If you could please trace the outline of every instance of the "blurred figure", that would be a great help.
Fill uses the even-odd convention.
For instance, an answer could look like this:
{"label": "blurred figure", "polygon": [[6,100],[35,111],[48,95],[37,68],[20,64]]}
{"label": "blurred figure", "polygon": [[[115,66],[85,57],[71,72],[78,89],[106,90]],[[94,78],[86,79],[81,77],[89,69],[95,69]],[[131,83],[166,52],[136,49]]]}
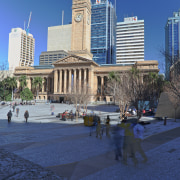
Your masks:
{"label": "blurred figure", "polygon": [[17,106],[16,111],[16,116],[18,117],[19,112],[19,108]]}
{"label": "blurred figure", "polygon": [[134,126],[134,129],[133,127],[135,142],[134,140],[135,151],[140,153],[144,160],[143,162],[147,162],[148,158],[147,160],[147,157],[142,148],[141,143],[143,139],[144,135],[144,127],[138,123]]}
{"label": "blurred figure", "polygon": [[123,151],[123,162],[126,166],[127,164],[127,157],[129,153],[130,155],[130,156],[132,159],[135,165],[137,164],[137,160],[135,156],[134,143],[134,138],[133,129],[131,125],[131,123],[127,123],[126,119],[125,121],[124,119],[120,125],[120,127],[124,129],[124,136]]}
{"label": "blurred figure", "polygon": [[110,120],[109,115],[107,115],[106,124],[106,136],[110,137],[109,130],[110,132]]}
{"label": "blurred figure", "polygon": [[8,123],[12,122],[11,121],[12,113],[10,109],[9,112],[7,114],[8,119]]}
{"label": "blurred figure", "polygon": [[50,109],[51,107],[51,115],[54,115],[54,111],[55,109],[54,105],[51,105]]}
{"label": "blurred figure", "polygon": [[27,124],[27,121],[29,117],[29,112],[26,110],[24,114],[24,116]]}
{"label": "blurred figure", "polygon": [[119,160],[119,157],[122,157],[122,149],[124,138],[124,129],[118,125],[114,127],[113,130],[113,134],[112,132],[113,136],[113,143],[115,150],[115,160]]}
{"label": "blurred figure", "polygon": [[12,107],[13,109],[13,113],[15,109],[15,104],[14,103]]}
{"label": "blurred figure", "polygon": [[100,120],[98,120],[96,128],[96,137],[97,139],[99,135],[101,140],[102,138],[101,129],[101,125]]}

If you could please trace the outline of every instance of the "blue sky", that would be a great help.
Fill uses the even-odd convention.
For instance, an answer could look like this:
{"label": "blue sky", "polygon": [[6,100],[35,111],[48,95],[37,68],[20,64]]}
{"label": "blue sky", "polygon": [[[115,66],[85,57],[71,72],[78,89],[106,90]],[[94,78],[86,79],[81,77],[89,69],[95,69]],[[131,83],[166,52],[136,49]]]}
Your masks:
{"label": "blue sky", "polygon": [[[52,26],[61,25],[62,21],[62,11],[63,9],[65,14],[64,19],[64,24],[70,24],[72,15],[71,10],[72,4],[72,0],[0,0],[0,26],[1,24],[0,33],[0,64],[5,63],[8,65],[8,51],[9,33],[11,32],[11,28],[19,27],[24,28],[24,21],[28,22],[30,11],[32,11],[32,16],[30,26],[30,33],[34,35],[35,41],[35,65],[39,65],[39,56],[42,51],[47,51],[47,33],[48,27]],[[178,10],[180,7],[180,0],[166,0],[162,1],[158,0],[135,0],[137,1],[129,0],[125,1],[117,0],[117,18],[118,22],[123,21],[124,17],[138,16],[138,20],[144,19],[145,23],[145,60],[158,60],[161,66],[164,59],[160,52],[164,48],[165,44],[165,33],[164,28],[168,18],[173,16],[173,12]],[[164,69],[160,66],[162,73]]]}

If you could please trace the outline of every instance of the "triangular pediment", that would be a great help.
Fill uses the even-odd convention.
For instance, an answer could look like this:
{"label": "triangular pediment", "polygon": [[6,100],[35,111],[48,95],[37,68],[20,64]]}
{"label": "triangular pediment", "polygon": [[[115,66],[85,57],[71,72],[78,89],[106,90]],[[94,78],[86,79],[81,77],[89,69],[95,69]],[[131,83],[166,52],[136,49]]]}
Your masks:
{"label": "triangular pediment", "polygon": [[90,63],[97,65],[98,67],[98,64],[97,64],[92,60],[84,58],[80,56],[74,55],[70,55],[66,57],[58,60],[54,63],[53,64],[53,65],[68,64],[73,64],[82,63],[86,63],[89,64],[87,63],[92,64]]}

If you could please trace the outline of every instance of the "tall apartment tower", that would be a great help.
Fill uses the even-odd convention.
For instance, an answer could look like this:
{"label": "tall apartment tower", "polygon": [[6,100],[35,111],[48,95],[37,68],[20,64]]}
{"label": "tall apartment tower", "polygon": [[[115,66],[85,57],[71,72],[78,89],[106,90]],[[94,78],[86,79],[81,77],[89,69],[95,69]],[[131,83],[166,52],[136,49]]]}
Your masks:
{"label": "tall apartment tower", "polygon": [[166,79],[169,79],[170,77],[170,68],[179,58],[180,60],[180,8],[179,11],[173,13],[173,17],[168,18],[167,25],[166,23],[165,30],[165,56],[166,54],[165,61],[165,69]]}
{"label": "tall apartment tower", "polygon": [[116,14],[115,9],[112,3],[108,0],[96,0],[92,1],[91,18],[91,52],[93,55],[93,59],[96,63],[101,64],[115,64],[116,62]]}
{"label": "tall apartment tower", "polygon": [[119,22],[117,23],[116,34],[116,63],[119,64],[125,64],[123,65],[133,64],[137,61],[144,61],[144,20],[138,20],[137,16],[132,17],[124,18],[124,22]]}
{"label": "tall apartment tower", "polygon": [[14,71],[15,68],[21,66],[30,66],[34,64],[34,55],[35,39],[34,39],[32,34],[28,33],[27,35],[26,31],[20,28],[13,28],[9,34],[9,49],[8,54],[9,70]]}

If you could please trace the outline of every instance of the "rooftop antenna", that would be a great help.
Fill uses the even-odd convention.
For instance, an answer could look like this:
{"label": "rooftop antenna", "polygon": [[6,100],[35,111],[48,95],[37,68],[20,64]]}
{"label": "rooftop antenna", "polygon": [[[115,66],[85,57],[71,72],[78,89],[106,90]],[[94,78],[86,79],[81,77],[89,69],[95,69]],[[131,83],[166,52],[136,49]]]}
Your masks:
{"label": "rooftop antenna", "polygon": [[30,25],[32,12],[30,12],[29,21],[28,20],[28,25],[26,29],[26,33],[28,36],[29,32],[29,27]]}
{"label": "rooftop antenna", "polygon": [[62,12],[62,24],[63,26],[64,16],[64,9]]}

